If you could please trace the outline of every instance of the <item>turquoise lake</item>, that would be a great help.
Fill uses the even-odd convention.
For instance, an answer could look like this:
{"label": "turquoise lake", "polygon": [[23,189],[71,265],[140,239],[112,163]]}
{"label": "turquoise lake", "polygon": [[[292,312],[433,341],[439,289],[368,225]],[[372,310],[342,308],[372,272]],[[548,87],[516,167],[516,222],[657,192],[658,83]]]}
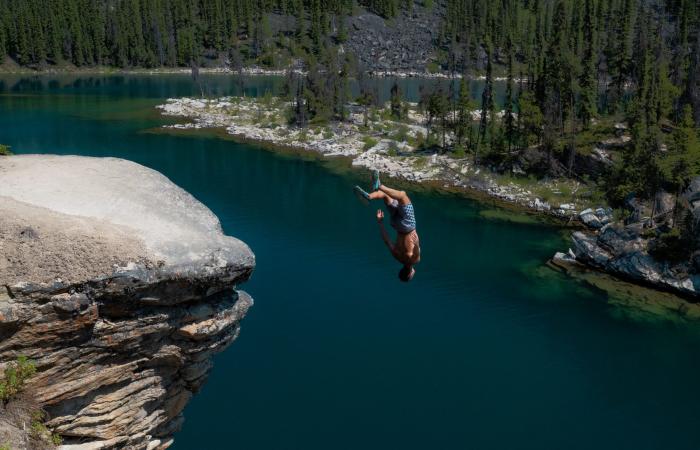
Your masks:
{"label": "turquoise lake", "polygon": [[[128,158],[161,172],[203,202],[220,218],[225,232],[249,243],[259,262],[252,279],[242,287],[256,299],[237,341],[216,359],[209,381],[185,409],[185,425],[176,436],[174,449],[314,450],[319,449],[602,449],[697,450],[700,446],[700,328],[621,307],[604,292],[547,269],[544,265],[554,252],[569,246],[561,229],[505,213],[459,196],[422,190],[412,191],[424,257],[412,284],[399,283],[396,274],[399,268],[383,246],[374,218],[375,209],[362,206],[350,192],[354,183],[366,183],[365,174],[347,171],[343,164],[290,154],[279,154],[217,137],[212,133],[166,133],[158,127],[171,120],[159,116],[153,107],[169,97],[197,94],[200,90],[186,75],[0,78],[0,143],[11,145],[15,153],[55,153]],[[203,76],[211,95],[238,94],[241,84],[230,76]],[[261,77],[244,80],[247,96],[280,89],[281,79]],[[405,91],[415,97],[419,81],[403,80]]]}

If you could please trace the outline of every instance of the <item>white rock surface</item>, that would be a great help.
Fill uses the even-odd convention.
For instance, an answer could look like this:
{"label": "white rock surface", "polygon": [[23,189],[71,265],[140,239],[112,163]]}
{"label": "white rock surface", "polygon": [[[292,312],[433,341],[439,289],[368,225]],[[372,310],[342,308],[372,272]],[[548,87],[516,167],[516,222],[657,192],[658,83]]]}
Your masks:
{"label": "white rock surface", "polygon": [[0,158],[0,195],[64,214],[92,218],[130,229],[156,257],[172,266],[193,264],[204,259],[211,259],[214,264],[225,264],[227,259],[243,256],[253,259],[251,250],[240,240],[224,235],[218,218],[205,206],[158,172],[130,161],[113,158],[96,158],[75,156],[21,155]]}

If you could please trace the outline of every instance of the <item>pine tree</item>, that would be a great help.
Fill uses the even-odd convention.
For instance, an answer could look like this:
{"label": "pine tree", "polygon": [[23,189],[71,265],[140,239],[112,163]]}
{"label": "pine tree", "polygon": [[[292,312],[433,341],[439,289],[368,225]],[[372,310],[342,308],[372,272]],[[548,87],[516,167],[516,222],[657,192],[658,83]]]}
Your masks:
{"label": "pine tree", "polygon": [[595,116],[597,112],[597,82],[594,78],[596,74],[595,35],[593,16],[593,0],[585,0],[584,9],[583,34],[583,41],[584,49],[581,74],[579,78],[579,83],[581,92],[580,99],[579,117],[583,125],[584,129],[588,129],[591,121]]}
{"label": "pine tree", "polygon": [[471,149],[472,143],[471,121],[472,121],[471,113],[474,107],[469,89],[468,82],[466,77],[462,77],[460,80],[457,105],[457,117],[456,134],[457,142],[460,146],[465,142],[465,138],[469,137],[468,145]]}
{"label": "pine tree", "polygon": [[505,111],[503,121],[504,121],[505,135],[508,153],[510,154],[516,135],[514,111],[513,112],[514,96],[513,88],[514,90],[513,58],[513,50],[511,44],[508,47],[507,79],[506,86]]}
{"label": "pine tree", "polygon": [[398,83],[395,79],[390,91],[390,106],[392,117],[397,120],[401,120],[403,119],[402,115],[403,111],[402,100],[402,94]]}
{"label": "pine tree", "polygon": [[487,57],[486,73],[484,85],[484,89],[482,93],[481,114],[479,129],[479,134],[474,159],[476,165],[479,161],[479,151],[481,146],[487,144],[487,137],[492,140],[493,134],[488,132],[493,130],[493,123],[495,123],[495,108],[493,94],[492,57],[492,50],[489,42],[487,40],[486,49],[486,59]]}
{"label": "pine tree", "polygon": [[673,134],[673,145],[668,155],[663,163],[666,177],[674,188],[677,195],[686,188],[692,179],[700,174],[700,141],[693,117],[692,109],[690,105],[686,105],[681,116],[681,120],[677,125],[676,129]]}

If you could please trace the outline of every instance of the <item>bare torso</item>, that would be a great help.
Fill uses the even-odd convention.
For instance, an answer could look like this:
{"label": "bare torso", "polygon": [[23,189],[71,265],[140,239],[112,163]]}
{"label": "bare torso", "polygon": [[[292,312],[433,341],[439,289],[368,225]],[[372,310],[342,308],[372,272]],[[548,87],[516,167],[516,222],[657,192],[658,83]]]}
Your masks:
{"label": "bare torso", "polygon": [[413,265],[420,262],[420,244],[418,235],[415,229],[409,233],[405,234],[398,234],[396,240],[392,253],[397,260],[403,264],[408,264]]}

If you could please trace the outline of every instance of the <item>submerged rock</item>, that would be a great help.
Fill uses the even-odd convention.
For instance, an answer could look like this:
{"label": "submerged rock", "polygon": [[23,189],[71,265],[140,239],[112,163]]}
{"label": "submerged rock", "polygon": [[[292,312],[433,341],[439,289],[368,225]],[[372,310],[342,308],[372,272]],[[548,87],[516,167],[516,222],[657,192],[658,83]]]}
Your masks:
{"label": "submerged rock", "polygon": [[0,158],[0,245],[4,250],[0,263],[0,365],[4,366],[21,354],[35,360],[38,371],[27,386],[27,394],[49,413],[48,426],[63,437],[65,449],[121,448],[166,449],[183,421],[182,411],[191,397],[203,384],[212,366],[210,356],[225,349],[238,335],[241,321],[253,301],[246,293],[233,289],[250,277],[256,261],[247,244],[223,234],[220,223],[210,210],[158,172],[121,159],[29,155]]}

